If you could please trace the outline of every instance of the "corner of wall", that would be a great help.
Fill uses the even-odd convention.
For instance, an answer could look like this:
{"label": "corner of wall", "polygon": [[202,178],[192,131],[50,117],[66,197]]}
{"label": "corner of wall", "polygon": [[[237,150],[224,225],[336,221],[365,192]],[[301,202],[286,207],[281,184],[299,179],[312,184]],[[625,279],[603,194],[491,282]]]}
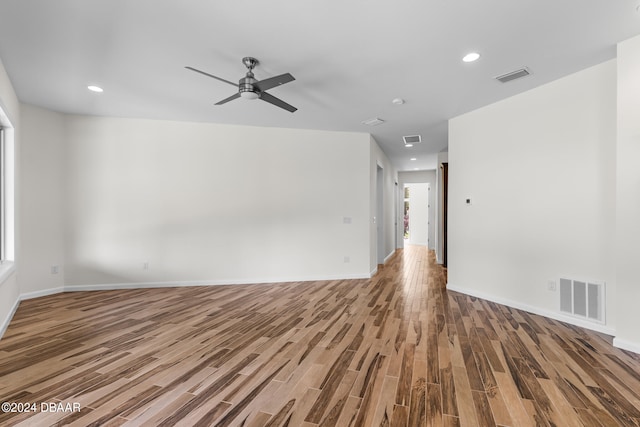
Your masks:
{"label": "corner of wall", "polygon": [[614,337],[613,342],[613,346],[620,349],[633,352],[639,354],[640,354],[640,343],[626,340],[616,337]]}
{"label": "corner of wall", "polygon": [[383,246],[382,250],[385,259],[392,255],[395,251],[396,247],[395,227],[397,212],[395,201],[397,197],[397,188],[398,174],[389,159],[379,146],[373,135],[369,135],[370,141],[370,189],[369,194],[370,222],[369,237],[370,259],[370,271],[377,271],[378,259],[378,239],[377,226],[374,222],[373,218],[378,216],[377,213],[378,208],[377,199],[377,170],[379,165],[383,171],[382,186],[383,203],[382,222]]}
{"label": "corner of wall", "polygon": [[638,198],[638,182],[640,182],[640,169],[637,162],[640,157],[640,122],[637,117],[640,106],[640,35],[617,44],[617,104],[616,179],[615,207],[616,211],[615,226],[615,253],[616,291],[618,296],[615,307],[617,319],[617,334],[614,345],[640,354],[640,317],[637,304],[640,299],[640,288],[638,284],[640,276],[640,264],[638,264],[640,229],[638,222],[640,215],[640,198]]}

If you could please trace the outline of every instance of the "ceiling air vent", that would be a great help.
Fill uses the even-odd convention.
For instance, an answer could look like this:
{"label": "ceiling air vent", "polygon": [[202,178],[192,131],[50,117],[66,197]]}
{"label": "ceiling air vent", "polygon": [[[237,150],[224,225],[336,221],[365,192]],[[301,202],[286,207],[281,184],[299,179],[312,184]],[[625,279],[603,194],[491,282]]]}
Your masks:
{"label": "ceiling air vent", "polygon": [[412,144],[421,143],[421,136],[419,135],[413,135],[411,136],[403,136],[403,138],[405,145],[408,144]]}
{"label": "ceiling air vent", "polygon": [[495,77],[495,79],[503,83],[504,83],[527,76],[531,74],[529,70],[525,67],[521,69],[520,69]]}
{"label": "ceiling air vent", "polygon": [[363,124],[369,126],[375,126],[384,123],[384,120],[377,118],[373,118],[360,122]]}

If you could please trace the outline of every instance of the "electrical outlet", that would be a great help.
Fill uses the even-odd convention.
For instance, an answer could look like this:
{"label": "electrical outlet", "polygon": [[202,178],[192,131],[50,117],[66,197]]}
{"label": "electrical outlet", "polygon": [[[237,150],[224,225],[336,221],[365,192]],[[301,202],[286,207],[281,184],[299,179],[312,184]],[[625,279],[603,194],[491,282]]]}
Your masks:
{"label": "electrical outlet", "polygon": [[149,268],[149,263],[148,261],[143,263],[143,268],[144,270],[148,270]]}
{"label": "electrical outlet", "polygon": [[349,263],[350,261],[350,257],[348,256],[344,256],[344,263]]}
{"label": "electrical outlet", "polygon": [[58,274],[59,272],[59,267],[58,265],[54,265],[52,266],[51,267],[51,274]]}
{"label": "electrical outlet", "polygon": [[556,281],[554,280],[549,280],[548,283],[548,290],[551,291],[556,291]]}

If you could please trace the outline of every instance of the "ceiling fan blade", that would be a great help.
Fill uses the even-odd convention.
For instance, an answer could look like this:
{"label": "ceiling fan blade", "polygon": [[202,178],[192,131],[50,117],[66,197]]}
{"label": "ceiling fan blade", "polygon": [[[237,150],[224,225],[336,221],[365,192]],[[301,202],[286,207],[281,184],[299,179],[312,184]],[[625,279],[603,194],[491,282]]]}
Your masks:
{"label": "ceiling fan blade", "polygon": [[254,86],[258,87],[259,90],[263,92],[272,88],[295,80],[295,78],[291,74],[287,73],[281,75],[265,79],[254,83]]}
{"label": "ceiling fan blade", "polygon": [[260,98],[262,100],[284,109],[292,113],[298,110],[296,109],[298,108],[291,106],[291,105],[268,93],[264,92],[262,92]]}
{"label": "ceiling fan blade", "polygon": [[194,68],[189,66],[186,66],[185,68],[215,79],[229,84],[234,86],[236,87],[240,86],[238,84],[221,78],[205,72]]}
{"label": "ceiling fan blade", "polygon": [[240,97],[240,95],[239,93],[235,93],[235,94],[216,103],[215,105],[221,105],[226,103],[232,100],[236,99]]}

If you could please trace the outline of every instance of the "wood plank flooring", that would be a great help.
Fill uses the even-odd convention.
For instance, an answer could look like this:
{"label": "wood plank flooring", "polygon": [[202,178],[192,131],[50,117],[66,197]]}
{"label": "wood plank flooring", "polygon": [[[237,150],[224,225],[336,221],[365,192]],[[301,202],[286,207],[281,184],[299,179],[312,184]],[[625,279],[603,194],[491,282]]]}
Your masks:
{"label": "wood plank flooring", "polygon": [[[0,402],[37,403],[36,412],[0,413],[0,425],[68,426],[294,426],[640,426],[640,356],[611,347],[610,337],[444,289],[447,271],[435,264],[433,254],[422,247],[412,246],[400,251],[371,280],[355,280],[65,293],[22,302],[0,345]],[[79,404],[80,412],[42,411],[41,403]]]}

